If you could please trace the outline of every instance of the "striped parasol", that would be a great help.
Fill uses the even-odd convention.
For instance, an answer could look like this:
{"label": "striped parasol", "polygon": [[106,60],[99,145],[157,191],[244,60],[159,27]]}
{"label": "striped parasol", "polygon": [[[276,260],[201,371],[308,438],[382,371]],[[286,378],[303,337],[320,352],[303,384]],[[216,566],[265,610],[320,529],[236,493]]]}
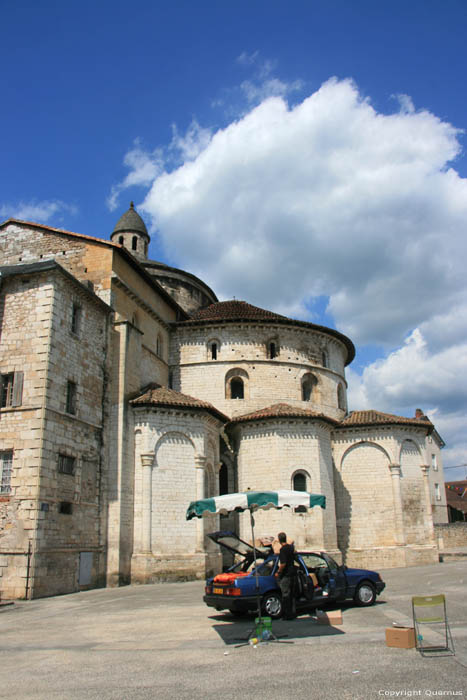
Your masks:
{"label": "striped parasol", "polygon": [[230,494],[193,501],[189,504],[186,515],[187,520],[197,517],[199,518],[211,514],[227,514],[231,512],[242,512],[246,510],[255,511],[259,509],[279,509],[286,506],[294,508],[302,506],[308,508],[319,506],[324,509],[326,505],[326,499],[324,495],[311,494],[303,491],[283,490],[275,491],[250,491]]}

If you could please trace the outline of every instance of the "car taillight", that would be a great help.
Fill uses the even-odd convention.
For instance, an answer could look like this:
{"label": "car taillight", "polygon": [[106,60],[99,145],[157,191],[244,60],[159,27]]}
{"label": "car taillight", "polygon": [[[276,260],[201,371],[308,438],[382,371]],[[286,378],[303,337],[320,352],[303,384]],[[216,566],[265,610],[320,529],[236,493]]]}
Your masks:
{"label": "car taillight", "polygon": [[240,596],[241,594],[241,589],[236,587],[231,587],[233,588],[228,588],[225,590],[225,594],[227,595],[234,596]]}
{"label": "car taillight", "polygon": [[207,594],[211,594],[212,592],[212,586],[210,586],[206,585],[205,588],[205,593]]}

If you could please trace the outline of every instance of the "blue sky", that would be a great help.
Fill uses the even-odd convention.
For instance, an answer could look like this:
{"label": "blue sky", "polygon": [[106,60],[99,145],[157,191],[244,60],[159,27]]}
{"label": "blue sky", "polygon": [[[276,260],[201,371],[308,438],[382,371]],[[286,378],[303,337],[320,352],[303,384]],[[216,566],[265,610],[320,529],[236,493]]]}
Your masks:
{"label": "blue sky", "polygon": [[[443,455],[446,467],[467,463],[466,417],[467,401],[467,288],[464,268],[467,216],[467,160],[465,155],[467,119],[466,67],[467,3],[463,0],[408,0],[208,1],[58,1],[0,1],[2,25],[2,99],[0,220],[12,216],[106,238],[132,199],[152,230],[150,256],[190,270],[207,281],[221,298],[235,297],[300,318],[338,327],[355,341],[358,355],[348,374],[350,408],[370,408],[411,416],[419,406],[432,417],[448,445]],[[446,479],[465,478],[467,468],[447,470]]]}

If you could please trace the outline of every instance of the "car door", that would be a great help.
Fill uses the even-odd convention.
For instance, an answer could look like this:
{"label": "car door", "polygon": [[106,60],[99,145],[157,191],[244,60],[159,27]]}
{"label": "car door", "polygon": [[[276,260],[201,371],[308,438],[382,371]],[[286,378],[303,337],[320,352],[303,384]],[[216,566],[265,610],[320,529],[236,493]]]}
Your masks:
{"label": "car door", "polygon": [[309,575],[307,567],[301,555],[295,556],[295,563],[297,571],[296,600],[298,605],[305,605],[309,603],[313,600],[315,593],[315,587],[313,582]]}
{"label": "car door", "polygon": [[333,558],[325,553],[322,553],[322,558],[326,563],[329,576],[329,596],[337,600],[344,599],[346,595],[347,582],[343,567],[338,564]]}

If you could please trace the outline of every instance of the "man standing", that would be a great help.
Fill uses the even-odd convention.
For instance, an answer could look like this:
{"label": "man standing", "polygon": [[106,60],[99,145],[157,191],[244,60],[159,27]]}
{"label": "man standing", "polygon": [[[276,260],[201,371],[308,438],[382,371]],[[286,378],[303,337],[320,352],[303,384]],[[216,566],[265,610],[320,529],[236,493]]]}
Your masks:
{"label": "man standing", "polygon": [[294,556],[294,546],[291,544],[287,544],[287,537],[284,532],[280,532],[277,537],[281,548],[279,554],[279,567],[276,576],[278,579],[282,595],[283,611],[283,619],[293,619],[296,617],[295,604],[295,579]]}

